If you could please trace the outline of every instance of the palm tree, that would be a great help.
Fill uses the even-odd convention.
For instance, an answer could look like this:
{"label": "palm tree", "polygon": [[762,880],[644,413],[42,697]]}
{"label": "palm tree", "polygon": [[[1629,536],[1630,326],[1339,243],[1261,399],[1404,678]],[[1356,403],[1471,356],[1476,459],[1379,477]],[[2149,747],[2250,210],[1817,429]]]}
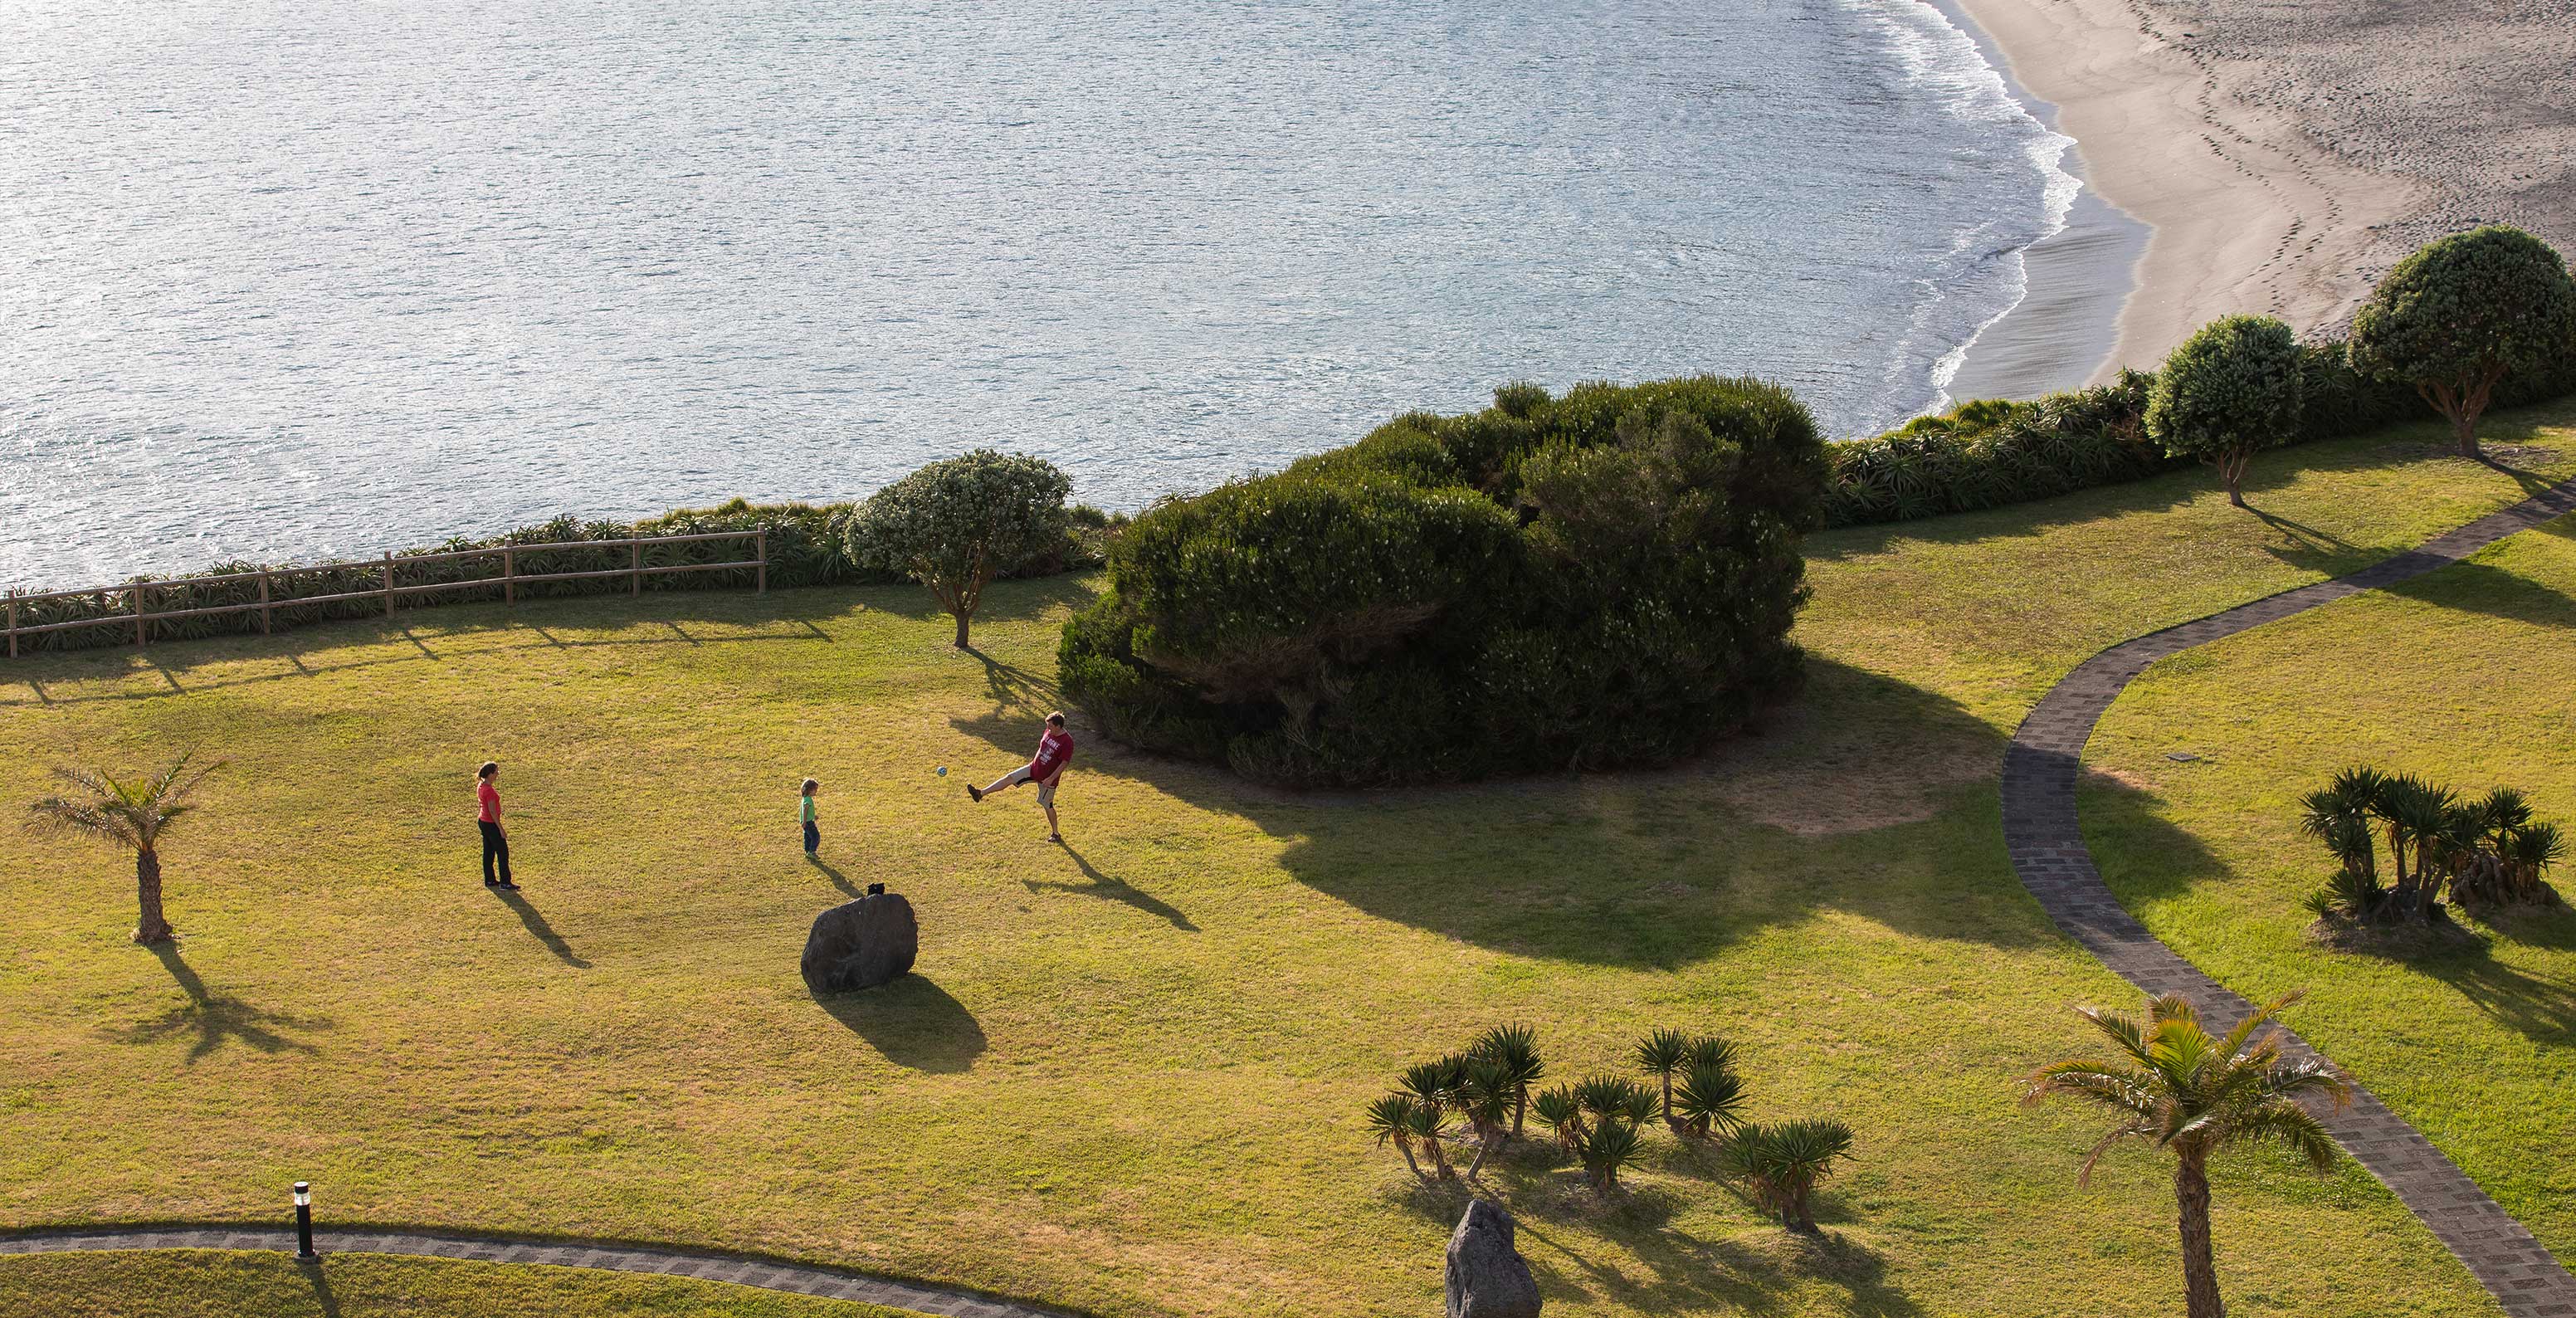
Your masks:
{"label": "palm tree", "polygon": [[1430,1152],[1439,1178],[1445,1180],[1453,1176],[1442,1146],[1448,1132],[1446,1123],[1454,1108],[1460,1081],[1456,1058],[1412,1064],[1400,1075],[1398,1090],[1415,1101],[1410,1120],[1412,1133]]}
{"label": "palm tree", "polygon": [[33,802],[28,823],[35,831],[69,835],[110,843],[135,854],[139,917],[132,941],[148,945],[173,941],[176,935],[163,914],[158,843],[171,824],[194,808],[187,798],[206,776],[224,766],[222,760],[192,768],[193,753],[182,753],[166,770],[149,777],[123,781],[96,770],[55,770],[56,777],[78,790]]}
{"label": "palm tree", "polygon": [[1812,1211],[1812,1193],[1816,1182],[1829,1173],[1834,1162],[1850,1158],[1854,1134],[1846,1124],[1832,1120],[1803,1120],[1770,1125],[1742,1124],[1719,1148],[1722,1172],[1730,1178],[1742,1182],[1757,1204],[1778,1217],[1784,1227],[1807,1234],[1818,1232]]}
{"label": "palm tree", "polygon": [[1727,1134],[1743,1125],[1744,1090],[1740,1080],[1729,1067],[1699,1063],[1687,1069],[1675,1100],[1677,1119],[1672,1123],[1678,1132],[1703,1139],[1713,1132]]}
{"label": "palm tree", "polygon": [[1522,1136],[1532,1085],[1545,1076],[1545,1067],[1536,1049],[1534,1028],[1516,1023],[1491,1028],[1470,1047],[1471,1055],[1492,1060],[1503,1068],[1512,1088],[1513,1102],[1510,1134],[1516,1139]]}
{"label": "palm tree", "polygon": [[1370,1129],[1379,1145],[1395,1144],[1417,1179],[1427,1181],[1414,1154],[1413,1139],[1417,1101],[1411,1094],[1393,1093],[1372,1102],[1366,1114]]}
{"label": "palm tree", "polygon": [[1588,1124],[1577,1152],[1596,1191],[1605,1197],[1617,1188],[1618,1171],[1634,1161],[1642,1145],[1637,1126],[1627,1121],[1604,1117]]}
{"label": "palm tree", "polygon": [[1465,1176],[1471,1181],[1478,1175],[1485,1160],[1506,1140],[1505,1123],[1513,1115],[1515,1094],[1510,1071],[1502,1063],[1489,1057],[1468,1057],[1461,1068],[1454,1101],[1456,1110],[1469,1124],[1478,1141],[1477,1151]]}
{"label": "palm tree", "polygon": [[1642,1072],[1660,1078],[1662,1088],[1663,1114],[1669,1122],[1671,1116],[1671,1101],[1674,1076],[1687,1064],[1692,1040],[1680,1031],[1661,1027],[1635,1045],[1633,1054]]}
{"label": "palm tree", "polygon": [[1585,1132],[1585,1118],[1583,1110],[1573,1090],[1566,1086],[1560,1085],[1535,1095],[1532,1108],[1540,1121],[1568,1152],[1579,1150]]}
{"label": "palm tree", "polygon": [[2318,1061],[2282,1062],[2276,1031],[2253,1037],[2300,995],[2291,994],[2254,1013],[2222,1039],[2207,1034],[2188,999],[2170,993],[2151,1002],[2145,1020],[2123,1013],[2078,1009],[2117,1049],[2113,1058],[2060,1061],[2034,1072],[2025,1082],[2025,1105],[2061,1094],[2112,1108],[2122,1119],[2088,1152],[2078,1176],[2082,1186],[2105,1151],[2125,1140],[2140,1140],[2176,1154],[2175,1181],[2189,1318],[2223,1318],[2210,1233],[2209,1156],[2234,1143],[2286,1146],[2320,1171],[2333,1165],[2336,1147],[2322,1124],[2300,1101],[2313,1095],[2339,1107],[2351,1098],[2349,1084]]}

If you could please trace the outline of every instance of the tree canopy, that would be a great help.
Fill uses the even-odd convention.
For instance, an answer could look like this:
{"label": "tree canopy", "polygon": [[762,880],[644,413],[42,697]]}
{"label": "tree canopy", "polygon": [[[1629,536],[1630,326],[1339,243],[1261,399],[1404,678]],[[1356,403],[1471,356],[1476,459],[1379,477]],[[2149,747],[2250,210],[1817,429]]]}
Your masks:
{"label": "tree canopy", "polygon": [[2518,227],[2496,225],[2436,240],[2393,266],[2355,316],[2349,350],[2353,366],[2371,377],[2407,383],[2452,422],[2461,454],[2480,457],[2475,427],[2498,387],[2510,374],[2541,368],[2554,359],[2576,354],[2576,289],[2558,252]]}
{"label": "tree canopy", "polygon": [[847,533],[851,558],[862,565],[906,575],[925,586],[956,621],[954,645],[962,649],[970,644],[970,622],[990,581],[1065,545],[1069,517],[1064,502],[1070,483],[1062,471],[1040,458],[979,449],[953,459],[932,463],[881,489],[856,510]]}

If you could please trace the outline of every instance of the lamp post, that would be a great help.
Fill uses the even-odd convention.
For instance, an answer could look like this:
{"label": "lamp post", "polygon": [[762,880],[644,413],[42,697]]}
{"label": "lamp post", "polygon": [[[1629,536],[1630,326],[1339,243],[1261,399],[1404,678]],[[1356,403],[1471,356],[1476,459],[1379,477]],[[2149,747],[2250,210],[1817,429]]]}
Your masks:
{"label": "lamp post", "polygon": [[295,1210],[298,1245],[296,1260],[300,1263],[318,1263],[319,1257],[313,1246],[311,1215],[310,1182],[298,1181],[293,1184],[293,1201]]}

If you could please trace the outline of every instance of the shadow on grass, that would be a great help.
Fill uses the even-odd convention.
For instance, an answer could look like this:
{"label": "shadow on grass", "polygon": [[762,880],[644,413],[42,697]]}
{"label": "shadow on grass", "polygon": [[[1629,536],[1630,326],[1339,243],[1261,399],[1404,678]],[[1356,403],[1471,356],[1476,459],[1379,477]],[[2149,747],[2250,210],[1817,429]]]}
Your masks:
{"label": "shadow on grass", "polygon": [[297,1269],[309,1283],[316,1308],[324,1318],[341,1318],[341,1310],[326,1274],[328,1263],[299,1264]]}
{"label": "shadow on grass", "polygon": [[557,958],[573,968],[586,969],[591,967],[591,963],[579,956],[520,891],[503,888],[487,888],[513,910],[529,933]]}
{"label": "shadow on grass", "polygon": [[1053,679],[1007,663],[971,647],[964,652],[979,661],[983,668],[991,710],[972,718],[951,718],[951,725],[959,731],[1002,750],[1015,753],[1033,749],[1043,733],[1045,716],[1063,707],[1062,694]]}
{"label": "shadow on grass", "polygon": [[151,949],[189,1000],[187,1004],[136,1025],[101,1032],[114,1043],[151,1044],[175,1037],[194,1036],[185,1060],[191,1065],[229,1042],[238,1042],[264,1053],[315,1053],[314,1047],[284,1032],[331,1029],[332,1021],[319,1017],[301,1018],[252,1006],[238,999],[213,994],[186,961],[177,945],[164,943]]}
{"label": "shadow on grass", "polygon": [[1046,880],[1022,879],[1023,885],[1032,892],[1047,890],[1065,892],[1119,902],[1167,921],[1178,930],[1199,933],[1199,928],[1181,911],[1100,871],[1068,842],[1063,848],[1089,882],[1083,885]]}
{"label": "shadow on grass", "polygon": [[[1627,1270],[1594,1262],[1546,1228],[1522,1219],[1517,1233],[1532,1242],[1520,1248],[1543,1287],[1587,1299],[1602,1298],[1644,1312],[1718,1311],[1776,1315],[1789,1312],[1790,1288],[1801,1282],[1821,1282],[1844,1291],[1842,1302],[1826,1311],[1861,1318],[1915,1318],[1927,1311],[1888,1280],[1885,1256],[1852,1237],[1829,1230],[1811,1236],[1766,1226],[1712,1241],[1659,1229],[1620,1233],[1624,1244],[1651,1276],[1642,1280]],[[1801,1300],[1800,1313],[1817,1312]]]}
{"label": "shadow on grass", "polygon": [[2576,602],[2562,592],[2534,580],[2484,562],[2463,561],[2385,588],[2390,594],[2459,611],[2549,628],[2576,627]]}
{"label": "shadow on grass", "polygon": [[839,869],[816,856],[808,854],[807,859],[809,864],[827,877],[831,883],[845,895],[855,899],[864,894],[845,877]]}
{"label": "shadow on grass", "polygon": [[907,974],[876,988],[836,994],[811,994],[818,1005],[894,1064],[928,1073],[949,1074],[967,1071],[987,1047],[986,1036],[973,1015],[949,993],[919,974]]}
{"label": "shadow on grass", "polygon": [[1279,863],[1301,883],[1375,917],[1516,955],[1583,964],[1668,970],[1695,964],[1764,929],[1800,924],[1833,909],[1912,936],[2006,948],[2045,946],[2060,937],[2010,869],[1994,792],[2005,736],[1949,699],[1900,680],[1812,657],[1806,695],[1771,721],[1776,731],[1722,743],[1700,760],[1670,768],[1362,793],[1291,793],[1245,783],[1223,768],[1108,747],[1088,762],[1093,772],[1135,779],[1201,808],[1246,818],[1279,841]]}

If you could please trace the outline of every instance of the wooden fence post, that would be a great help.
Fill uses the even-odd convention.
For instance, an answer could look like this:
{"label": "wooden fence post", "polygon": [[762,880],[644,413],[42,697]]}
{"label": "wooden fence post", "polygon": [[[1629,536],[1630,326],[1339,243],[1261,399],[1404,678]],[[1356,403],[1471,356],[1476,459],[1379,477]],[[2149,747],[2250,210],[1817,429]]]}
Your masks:
{"label": "wooden fence post", "polygon": [[515,604],[514,560],[513,551],[507,547],[501,550],[504,570],[505,605]]}
{"label": "wooden fence post", "polygon": [[8,636],[8,653],[10,658],[15,659],[19,654],[19,643],[17,631],[18,615],[18,606],[17,602],[18,588],[9,589],[6,608]]}
{"label": "wooden fence post", "polygon": [[147,644],[148,623],[145,618],[146,606],[144,585],[139,580],[129,585],[129,592],[132,597],[135,617],[135,644],[139,649]]}
{"label": "wooden fence post", "polygon": [[394,616],[395,608],[393,555],[389,551],[384,554],[382,567],[385,608],[385,615],[389,620]]}
{"label": "wooden fence post", "polygon": [[270,573],[264,567],[259,574],[258,583],[260,610],[260,625],[263,636],[273,634]]}
{"label": "wooden fence post", "polygon": [[640,599],[641,569],[641,539],[630,539],[630,594]]}
{"label": "wooden fence post", "polygon": [[766,550],[766,531],[755,531],[756,553],[758,565],[756,570],[757,584],[757,593],[766,594],[766,584],[767,559]]}

